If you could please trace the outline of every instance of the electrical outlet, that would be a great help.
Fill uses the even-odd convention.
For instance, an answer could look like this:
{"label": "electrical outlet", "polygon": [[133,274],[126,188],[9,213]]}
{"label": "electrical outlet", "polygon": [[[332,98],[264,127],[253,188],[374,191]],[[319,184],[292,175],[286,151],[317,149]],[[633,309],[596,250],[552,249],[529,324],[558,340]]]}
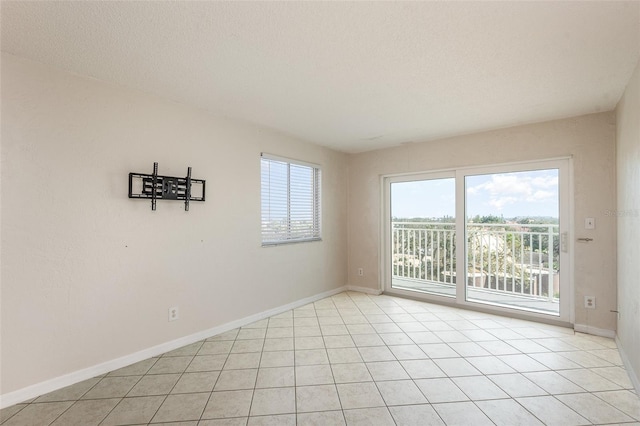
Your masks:
{"label": "electrical outlet", "polygon": [[594,296],[584,296],[584,307],[588,309],[595,309],[596,307],[596,300]]}
{"label": "electrical outlet", "polygon": [[363,268],[358,268],[358,274],[359,276],[363,276],[364,274]]}
{"label": "electrical outlet", "polygon": [[172,307],[168,309],[168,321],[175,321],[179,319],[179,312],[178,307]]}

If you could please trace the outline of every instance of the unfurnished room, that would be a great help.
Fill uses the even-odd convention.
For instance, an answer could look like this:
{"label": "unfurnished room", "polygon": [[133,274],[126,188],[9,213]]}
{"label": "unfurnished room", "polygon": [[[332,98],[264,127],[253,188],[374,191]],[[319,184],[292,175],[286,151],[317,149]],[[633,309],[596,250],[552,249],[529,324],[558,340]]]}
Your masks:
{"label": "unfurnished room", "polygon": [[182,426],[333,425],[543,425],[640,424],[640,1],[343,1],[1,1],[0,6],[0,425],[5,426],[178,425]]}

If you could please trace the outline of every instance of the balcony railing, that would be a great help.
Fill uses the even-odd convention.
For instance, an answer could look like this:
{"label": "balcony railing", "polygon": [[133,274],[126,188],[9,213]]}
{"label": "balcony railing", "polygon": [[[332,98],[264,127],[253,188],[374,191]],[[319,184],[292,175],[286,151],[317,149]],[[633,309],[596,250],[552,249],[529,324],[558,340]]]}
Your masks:
{"label": "balcony railing", "polygon": [[[558,272],[559,244],[559,228],[558,224],[466,223],[466,233],[467,285],[478,290],[553,301],[557,301],[559,288]],[[456,237],[455,223],[425,222],[409,222],[397,221],[392,223],[392,254],[393,278],[418,282],[425,282],[454,287],[456,282]]]}

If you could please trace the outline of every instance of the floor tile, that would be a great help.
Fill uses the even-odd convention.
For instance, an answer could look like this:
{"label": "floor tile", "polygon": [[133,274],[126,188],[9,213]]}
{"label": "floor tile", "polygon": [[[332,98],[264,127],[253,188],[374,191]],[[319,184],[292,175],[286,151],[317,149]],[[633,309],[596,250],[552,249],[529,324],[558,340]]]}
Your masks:
{"label": "floor tile", "polygon": [[257,377],[256,388],[286,387],[295,386],[294,371],[294,367],[277,367],[275,368],[259,368]]}
{"label": "floor tile", "polygon": [[200,372],[198,373],[184,373],[171,392],[172,394],[183,393],[190,393],[211,392],[219,376],[220,372]]}
{"label": "floor tile", "polygon": [[223,341],[206,341],[202,346],[196,355],[225,355],[229,354],[233,346],[234,341],[225,340]]}
{"label": "floor tile", "polygon": [[113,411],[112,410],[101,425],[110,426],[134,424],[147,423],[151,420],[165,399],[165,396],[150,396],[144,397],[125,398],[120,401]]}
{"label": "floor tile", "polygon": [[368,369],[364,363],[358,363],[356,364],[335,364],[331,366],[335,383],[347,383],[360,382],[373,381]]}
{"label": "floor tile", "polygon": [[146,374],[159,358],[150,358],[113,371],[107,374],[107,376],[137,376]]}
{"label": "floor tile", "polygon": [[289,338],[294,338],[294,327],[279,327],[277,328],[268,328],[265,336],[266,339]]}
{"label": "floor tile", "polygon": [[371,382],[364,383],[344,384],[336,384],[341,404],[343,409],[369,408],[372,407],[381,407],[385,406],[384,402],[375,384]]}
{"label": "floor tile", "polygon": [[222,371],[214,388],[214,391],[233,390],[253,389],[255,386],[258,369],[249,369],[247,370],[230,370]]}
{"label": "floor tile", "polygon": [[88,424],[98,424],[107,416],[120,400],[119,398],[112,399],[90,400],[78,401],[52,423],[53,426],[84,426]]}
{"label": "floor tile", "polygon": [[194,394],[185,394],[169,395],[162,404],[153,418],[151,422],[171,422],[191,420],[199,420],[210,397],[210,393],[196,393]]}
{"label": "floor tile", "polygon": [[476,342],[480,346],[488,352],[493,355],[507,355],[520,354],[520,351],[504,342],[499,340],[493,341],[480,341]]}
{"label": "floor tile", "polygon": [[470,363],[482,373],[486,375],[493,374],[498,374],[515,373],[515,370],[506,364],[497,357],[495,356],[485,356],[483,357],[471,357],[467,359]]}
{"label": "floor tile", "polygon": [[366,408],[364,409],[354,409],[344,410],[344,414],[347,426],[396,426],[387,408]]}
{"label": "floor tile", "polygon": [[195,356],[187,368],[185,372],[215,371],[222,370],[227,357],[227,355],[198,355],[200,356]]}
{"label": "floor tile", "polygon": [[295,350],[295,366],[309,365],[324,364],[329,364],[327,353],[325,349],[313,349],[309,350]]}
{"label": "floor tile", "polygon": [[485,376],[471,376],[469,377],[460,377],[452,378],[453,382],[473,401],[493,399],[509,398],[509,396]]}
{"label": "floor tile", "polygon": [[1,409],[0,410],[0,424],[2,424],[7,420],[22,410],[27,406],[26,402],[25,404],[18,404]]}
{"label": "floor tile", "polygon": [[611,391],[594,393],[594,395],[610,404],[612,406],[632,417],[637,421],[640,421],[640,398],[634,393],[627,390],[623,390],[619,391]]}
{"label": "floor tile", "polygon": [[348,324],[347,327],[348,330],[351,335],[362,334],[372,334],[376,333],[376,330],[369,324]]}
{"label": "floor tile", "polygon": [[589,370],[605,378],[626,389],[633,389],[633,385],[626,370],[624,368],[616,366],[611,367],[593,368]]}
{"label": "floor tile", "polygon": [[102,379],[92,378],[58,390],[41,396],[35,399],[35,402],[54,402],[75,400],[79,399],[99,382]]}
{"label": "floor tile", "polygon": [[231,353],[238,353],[257,352],[261,352],[264,345],[265,339],[253,339],[249,340],[241,340],[235,341],[231,349]]}
{"label": "floor tile", "polygon": [[401,380],[397,381],[387,381],[377,383],[377,387],[387,406],[401,405],[420,404],[427,403],[427,400],[412,380]]}
{"label": "floor tile", "polygon": [[320,328],[323,336],[338,335],[348,335],[349,333],[345,325],[339,324],[335,324],[337,325],[321,325]]}
{"label": "floor tile", "polygon": [[124,397],[142,377],[140,376],[126,376],[122,377],[105,377],[89,391],[83,395],[82,399],[94,399],[111,398]]}
{"label": "floor tile", "polygon": [[251,328],[242,328],[237,335],[236,340],[264,339],[266,336],[267,328],[259,328],[255,329]]}
{"label": "floor tile", "polygon": [[294,337],[303,337],[322,336],[322,334],[321,330],[319,326],[311,326],[307,327],[294,327]]}
{"label": "floor tile", "polygon": [[335,385],[303,386],[297,387],[295,392],[296,396],[297,413],[320,411],[340,410],[341,406]]}
{"label": "floor tile", "polygon": [[[237,354],[230,354],[227,359],[223,368],[223,370],[241,369],[258,368],[261,363],[261,353],[239,353]],[[270,352],[270,355],[276,352]]]}
{"label": "floor tile", "polygon": [[350,335],[345,336],[323,336],[325,346],[327,349],[334,348],[347,348],[356,346],[353,340]]}
{"label": "floor tile", "polygon": [[590,392],[613,390],[618,390],[622,387],[589,370],[583,369],[578,370],[566,370],[558,371],[559,374],[581,387]]}
{"label": "floor tile", "polygon": [[286,414],[284,415],[258,416],[253,417],[249,417],[247,425],[250,426],[296,426],[296,414]]}
{"label": "floor tile", "polygon": [[451,403],[447,403],[433,404],[433,407],[448,426],[454,426],[458,425],[463,426],[472,425],[476,426],[487,425],[493,426],[493,422],[475,405],[471,402],[453,402]]}
{"label": "floor tile", "polygon": [[133,388],[125,395],[128,397],[144,396],[163,395],[169,394],[181,376],[180,374],[161,374],[159,375],[149,375],[143,376]]}
{"label": "floor tile", "polygon": [[310,365],[308,366],[299,366],[295,367],[295,381],[297,386],[320,385],[329,384],[333,384],[334,382],[331,366],[329,365]]}
{"label": "floor tile", "polygon": [[433,378],[446,377],[446,374],[436,365],[434,361],[430,360],[407,360],[405,361],[400,361],[402,366],[409,376],[413,379]]}
{"label": "floor tile", "polygon": [[453,342],[448,344],[459,356],[466,357],[470,357],[487,356],[491,354],[487,351],[475,342]]}
{"label": "floor tile", "polygon": [[514,398],[521,397],[545,395],[548,393],[520,373],[513,373],[509,374],[503,374],[486,376],[510,396]]}
{"label": "floor tile", "polygon": [[147,374],[161,374],[182,373],[185,371],[193,359],[193,356],[181,356],[175,357],[160,358],[152,367]]}
{"label": "floor tile", "polygon": [[325,349],[325,342],[322,336],[314,336],[312,337],[296,337],[294,341],[295,343],[295,349],[299,350],[318,349]]}
{"label": "floor tile", "polygon": [[385,346],[385,345],[381,338],[376,334],[365,334],[363,335],[351,335],[352,339],[357,347],[368,347]]}
{"label": "floor tile", "polygon": [[343,412],[341,411],[323,411],[325,412],[302,413],[298,413],[297,418],[297,426],[337,426],[346,425]]}
{"label": "floor tile", "polygon": [[265,339],[265,341],[263,349],[263,353],[267,351],[277,351],[294,350],[294,339],[291,337],[287,338],[269,338]]}
{"label": "floor tile", "polygon": [[444,426],[444,424],[431,405],[427,404],[422,405],[410,405],[389,407],[389,410],[397,426],[416,426],[429,425],[436,426],[440,425]]}
{"label": "floor tile", "polygon": [[254,390],[238,390],[236,391],[229,391],[213,392],[210,397],[205,407],[202,417],[204,419],[226,418],[235,417],[248,417]]}
{"label": "floor tile", "polygon": [[443,359],[438,359],[434,360],[434,361],[442,371],[450,377],[462,376],[481,375],[481,373],[474,367],[469,362],[462,358],[447,358]]}
{"label": "floor tile", "polygon": [[295,413],[295,388],[291,387],[287,388],[280,388],[258,389],[255,390],[251,407],[250,415],[255,416],[293,413]]}
{"label": "floor tile", "polygon": [[331,364],[346,363],[358,363],[363,361],[357,348],[332,348],[327,350],[328,359]]}
{"label": "floor tile", "polygon": [[576,333],[569,329],[387,296],[372,296],[355,292],[344,292],[136,363],[0,411],[0,423],[11,425],[51,424],[57,426],[138,425],[150,423],[178,426],[301,425],[394,425],[455,424],[538,425],[640,422],[640,404],[612,339]]}
{"label": "floor tile", "polygon": [[445,378],[437,379],[425,379],[415,380],[416,384],[427,399],[429,403],[443,403],[463,401],[468,401],[469,399],[457,386],[451,379]]}
{"label": "floor tile", "polygon": [[532,382],[547,392],[551,394],[578,393],[583,392],[585,390],[575,384],[554,371],[546,371],[542,372],[524,373],[523,375]]}
{"label": "floor tile", "polygon": [[293,327],[294,323],[292,318],[279,318],[271,317],[268,324],[268,328],[277,327]]}
{"label": "floor tile", "polygon": [[379,335],[387,346],[396,345],[406,345],[415,343],[404,333],[384,333]]}
{"label": "floor tile", "polygon": [[427,355],[415,344],[411,344],[409,345],[401,345],[389,346],[389,348],[397,360],[409,360],[428,359]]}
{"label": "floor tile", "polygon": [[590,422],[552,396],[538,396],[534,397],[518,398],[517,401],[546,425],[551,426],[556,426],[588,425]]}
{"label": "floor tile", "polygon": [[477,401],[476,404],[497,426],[511,426],[515,425],[524,426],[531,426],[544,425],[539,420],[520,405],[512,399],[500,399],[496,400]]}
{"label": "floor tile", "polygon": [[459,354],[453,350],[450,346],[445,343],[432,343],[428,344],[420,344],[419,346],[422,351],[432,359],[443,358],[448,358],[459,357]]}
{"label": "floor tile", "polygon": [[633,419],[594,395],[587,393],[575,394],[557,395],[556,398],[588,420],[595,424],[608,423],[620,423],[633,421]]}
{"label": "floor tile", "polygon": [[11,426],[44,425],[48,425],[73,404],[71,401],[66,401],[62,402],[54,402],[30,404],[8,419],[2,426]]}
{"label": "floor tile", "polygon": [[387,361],[396,360],[395,356],[392,353],[386,346],[373,346],[369,347],[359,347],[358,349],[363,360],[366,362]]}
{"label": "floor tile", "polygon": [[181,356],[195,356],[201,348],[204,342],[200,341],[192,344],[181,347],[163,354],[162,357]]}
{"label": "floor tile", "polygon": [[410,378],[402,366],[398,361],[385,361],[381,362],[377,362],[365,363],[374,381],[395,380],[401,380]]}
{"label": "floor tile", "polygon": [[272,352],[264,352],[259,362],[260,368],[281,367],[289,367],[294,365],[294,351],[276,351]]}

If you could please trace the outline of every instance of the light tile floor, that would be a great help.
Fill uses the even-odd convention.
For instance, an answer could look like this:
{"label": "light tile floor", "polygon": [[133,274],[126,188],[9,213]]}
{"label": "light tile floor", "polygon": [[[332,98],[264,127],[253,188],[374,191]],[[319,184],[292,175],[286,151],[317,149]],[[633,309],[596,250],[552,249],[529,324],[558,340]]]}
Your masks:
{"label": "light tile floor", "polygon": [[535,425],[640,424],[640,402],[624,369],[614,340],[576,333],[568,329],[392,297],[347,292],[236,329],[135,364],[2,410],[0,420],[2,426],[29,425],[118,425],[167,424],[188,426],[253,425]]}

